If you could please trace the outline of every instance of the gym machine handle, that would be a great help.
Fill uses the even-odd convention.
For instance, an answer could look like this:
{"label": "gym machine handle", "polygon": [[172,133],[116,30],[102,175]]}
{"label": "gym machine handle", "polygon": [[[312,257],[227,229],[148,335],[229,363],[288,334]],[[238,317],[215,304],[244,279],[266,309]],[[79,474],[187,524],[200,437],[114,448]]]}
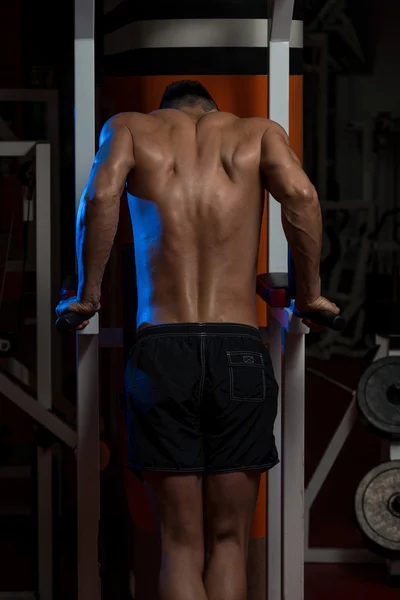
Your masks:
{"label": "gym machine handle", "polygon": [[309,320],[313,323],[321,326],[326,327],[335,331],[340,331],[344,329],[346,322],[344,318],[340,315],[327,311],[300,312],[295,309],[294,314],[300,318]]}
{"label": "gym machine handle", "polygon": [[[64,333],[75,329],[85,321],[88,320],[88,316],[72,312],[66,313],[57,319],[56,324],[56,328],[59,333]],[[76,291],[78,288],[78,278],[76,274],[67,276],[63,281],[61,292],[61,300],[66,300],[76,295]]]}
{"label": "gym machine handle", "polygon": [[59,333],[65,333],[68,331],[76,329],[77,327],[85,321],[88,320],[88,316],[76,313],[67,313],[58,318],[56,322],[56,328]]}
{"label": "gym machine handle", "polygon": [[[296,296],[296,276],[292,259],[289,252],[289,258],[288,273],[277,273],[261,274],[257,276],[257,294],[271,307],[279,308],[290,307],[293,303]],[[297,317],[308,320],[315,324],[337,331],[343,330],[346,325],[345,319],[340,315],[335,314],[329,311],[312,311],[303,313],[299,311],[294,307],[293,312]]]}
{"label": "gym machine handle", "polygon": [[[320,311],[301,313],[295,309],[294,313],[299,317],[303,319],[307,319],[314,323],[331,329],[337,331],[343,330],[345,326],[345,320],[341,315],[337,315],[329,311]],[[88,318],[87,315],[82,315],[75,313],[67,313],[60,317],[56,322],[56,327],[58,332],[63,333],[75,329]]]}

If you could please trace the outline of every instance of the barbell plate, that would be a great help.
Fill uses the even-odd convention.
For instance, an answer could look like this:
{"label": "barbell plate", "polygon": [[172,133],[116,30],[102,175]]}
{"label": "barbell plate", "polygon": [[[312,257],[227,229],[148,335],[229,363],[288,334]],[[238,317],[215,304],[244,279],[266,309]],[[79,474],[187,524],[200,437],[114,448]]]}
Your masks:
{"label": "barbell plate", "polygon": [[366,539],[370,542],[377,553],[389,557],[400,557],[400,461],[392,461],[380,465],[373,469],[363,478],[358,487],[355,498],[355,509],[357,521]]}
{"label": "barbell plate", "polygon": [[393,439],[400,439],[400,357],[385,357],[374,362],[365,370],[359,381],[357,389],[357,404],[362,417],[379,435]]}

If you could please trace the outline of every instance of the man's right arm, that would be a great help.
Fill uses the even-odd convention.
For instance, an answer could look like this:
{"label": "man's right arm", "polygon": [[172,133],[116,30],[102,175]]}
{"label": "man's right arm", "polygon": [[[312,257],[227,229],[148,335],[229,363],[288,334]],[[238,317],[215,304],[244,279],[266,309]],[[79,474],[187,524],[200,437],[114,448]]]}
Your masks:
{"label": "man's right arm", "polygon": [[320,283],[319,272],[322,244],[322,220],[320,206],[316,190],[303,170],[299,160],[290,147],[288,137],[284,129],[274,122],[269,122],[262,139],[261,158],[261,169],[265,183],[265,187],[282,206],[282,224],[290,248],[296,271],[296,305],[299,310],[331,310],[338,313],[337,307],[320,296]]}

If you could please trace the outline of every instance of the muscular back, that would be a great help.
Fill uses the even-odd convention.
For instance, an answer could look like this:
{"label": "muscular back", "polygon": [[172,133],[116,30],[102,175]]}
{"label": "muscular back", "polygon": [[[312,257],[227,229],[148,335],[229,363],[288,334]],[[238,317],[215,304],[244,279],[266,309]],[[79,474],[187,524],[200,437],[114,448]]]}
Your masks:
{"label": "muscular back", "polygon": [[128,178],[128,198],[134,236],[138,291],[138,325],[178,322],[239,322],[257,326],[255,295],[255,278],[263,204],[263,188],[259,171],[262,133],[258,119],[240,119],[230,114],[214,112],[197,119],[179,110],[163,110],[150,115],[124,114],[126,124],[133,132],[135,166]]}
{"label": "muscular back", "polygon": [[201,106],[192,105],[173,110],[164,110],[148,115],[129,113],[117,115],[104,124],[100,137],[100,145],[79,205],[76,230],[77,257],[79,265],[79,282],[75,310],[92,314],[100,309],[101,283],[118,225],[120,197],[127,182],[135,243],[139,305],[137,320],[139,325],[181,322],[235,322],[256,325],[255,278],[262,210],[264,185],[281,205],[282,224],[291,252],[296,270],[297,287],[296,304],[300,311],[327,309],[337,314],[340,309],[320,296],[319,268],[322,240],[322,223],[320,207],[315,189],[290,146],[287,134],[277,123],[263,119],[242,119],[216,111],[205,113]]}

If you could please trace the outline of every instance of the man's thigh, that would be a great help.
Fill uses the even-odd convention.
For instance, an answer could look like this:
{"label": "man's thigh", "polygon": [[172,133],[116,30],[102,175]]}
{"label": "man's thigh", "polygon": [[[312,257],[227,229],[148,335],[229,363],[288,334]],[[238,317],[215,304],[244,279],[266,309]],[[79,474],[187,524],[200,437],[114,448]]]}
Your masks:
{"label": "man's thigh", "polygon": [[229,539],[233,540],[247,552],[249,537],[254,513],[257,501],[260,482],[261,470],[250,470],[239,472],[207,475],[204,479],[204,501],[205,523],[205,533],[207,549],[207,555],[211,552],[214,545],[224,540]]}
{"label": "man's thigh", "polygon": [[145,486],[154,520],[160,533],[164,551],[172,547],[204,547],[203,500],[203,489],[202,476],[195,474],[183,474],[148,472],[144,472]]}

